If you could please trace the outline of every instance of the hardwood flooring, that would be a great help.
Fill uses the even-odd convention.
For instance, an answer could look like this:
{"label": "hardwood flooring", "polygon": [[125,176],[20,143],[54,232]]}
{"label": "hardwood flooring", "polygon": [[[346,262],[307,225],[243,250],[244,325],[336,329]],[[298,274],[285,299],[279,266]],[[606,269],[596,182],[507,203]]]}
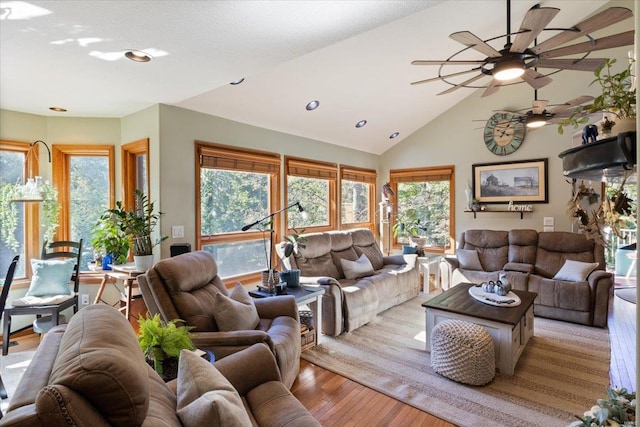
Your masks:
{"label": "hardwood flooring", "polygon": [[[307,408],[319,422],[326,426],[415,426],[450,427],[454,425],[359,384],[344,377],[302,360],[300,373],[292,388],[292,392]],[[636,306],[614,296],[610,302],[609,325],[611,341],[611,384],[636,391]],[[17,341],[19,345],[10,347],[10,352],[35,350],[40,342],[38,336],[31,333],[23,333],[12,337],[12,341]],[[623,276],[616,281],[619,286],[635,286],[635,281],[626,282]]]}

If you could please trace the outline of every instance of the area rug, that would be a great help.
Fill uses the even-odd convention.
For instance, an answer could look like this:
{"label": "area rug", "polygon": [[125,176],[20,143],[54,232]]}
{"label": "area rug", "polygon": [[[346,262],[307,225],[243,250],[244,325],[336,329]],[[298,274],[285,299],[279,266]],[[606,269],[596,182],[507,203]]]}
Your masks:
{"label": "area rug", "polygon": [[637,303],[637,289],[635,288],[625,288],[621,289],[616,289],[615,291],[615,295],[620,298],[628,302],[635,304]]}
{"label": "area rug", "polygon": [[609,382],[610,348],[609,335],[607,330],[536,317],[533,336],[518,363],[514,377],[497,373],[493,383],[480,387],[463,385],[440,376],[431,369],[429,353],[425,352],[425,314],[421,305],[427,298],[420,296],[379,315],[376,320],[352,332],[336,337],[323,337],[322,344],[304,352],[302,357],[308,361],[459,426],[565,426],[575,420],[574,415],[581,414],[595,404],[596,400],[604,396]]}
{"label": "area rug", "polygon": [[6,356],[0,356],[0,373],[8,395],[8,399],[0,400],[0,410],[5,413],[11,398],[24,372],[30,363],[36,351],[28,351],[11,353],[11,348],[10,353]]}

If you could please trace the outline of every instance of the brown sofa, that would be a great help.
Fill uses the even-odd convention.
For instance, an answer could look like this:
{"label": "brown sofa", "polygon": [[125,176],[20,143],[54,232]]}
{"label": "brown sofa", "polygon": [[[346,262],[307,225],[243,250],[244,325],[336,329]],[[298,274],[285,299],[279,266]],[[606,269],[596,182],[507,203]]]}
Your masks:
{"label": "brown sofa", "polygon": [[[326,289],[322,301],[322,332],[327,335],[336,336],[344,332],[352,331],[374,319],[376,314],[412,298],[418,295],[420,287],[418,270],[415,268],[417,255],[383,256],[372,232],[368,228],[304,234],[304,247],[299,247],[290,257],[284,257],[284,242],[276,245],[276,250],[287,269],[300,269],[300,283],[306,286],[317,286]],[[341,259],[354,262],[364,254],[374,269],[360,278],[346,279]]]}
{"label": "brown sofa", "polygon": [[[467,230],[461,234],[458,244],[457,255],[453,257],[449,256],[445,258],[448,270],[449,287],[463,282],[478,283],[491,280],[497,281],[503,273],[515,289],[526,290],[538,293],[534,303],[534,313],[538,316],[606,328],[610,293],[613,282],[613,275],[605,271],[604,248],[581,234],[566,232],[538,232],[534,230],[514,230],[508,231],[486,230]],[[564,267],[567,260],[594,264],[595,269],[583,280],[562,280],[555,278]],[[475,266],[475,252],[480,264]]]}
{"label": "brown sofa", "polygon": [[143,275],[138,277],[139,286],[148,309],[151,314],[159,313],[165,321],[180,319],[193,328],[192,333],[194,342],[199,348],[212,351],[220,359],[257,343],[265,343],[271,348],[276,358],[285,385],[290,388],[298,374],[301,351],[300,328],[297,304],[293,296],[282,296],[275,298],[257,299],[253,301],[257,310],[259,321],[255,329],[233,330],[223,330],[216,320],[217,298],[218,293],[228,297],[229,293],[218,274],[217,265],[212,255],[205,251],[196,251],[163,260],[157,263]]}
{"label": "brown sofa", "polygon": [[[0,421],[0,426],[112,426],[183,426],[176,410],[181,391],[180,378],[167,385],[145,361],[132,328],[123,316],[114,308],[104,305],[93,305],[80,310],[67,325],[57,326],[46,334],[11,399],[7,413]],[[245,411],[254,426],[316,426],[320,425],[280,381],[280,374],[272,354],[265,344],[258,344],[214,363],[214,367],[226,378],[241,397],[241,404],[236,410]],[[267,406],[264,399],[270,399]]]}

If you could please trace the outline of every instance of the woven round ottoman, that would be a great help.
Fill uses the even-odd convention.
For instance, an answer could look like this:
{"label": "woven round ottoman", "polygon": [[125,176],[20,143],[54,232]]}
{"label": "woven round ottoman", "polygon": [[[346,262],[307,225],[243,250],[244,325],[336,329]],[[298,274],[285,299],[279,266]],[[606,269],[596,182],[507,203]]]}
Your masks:
{"label": "woven round ottoman", "polygon": [[454,381],[471,385],[483,385],[492,381],[495,375],[495,356],[493,339],[487,330],[481,326],[469,322],[458,320],[446,320],[436,325],[433,329],[431,335],[431,365],[435,372]]}

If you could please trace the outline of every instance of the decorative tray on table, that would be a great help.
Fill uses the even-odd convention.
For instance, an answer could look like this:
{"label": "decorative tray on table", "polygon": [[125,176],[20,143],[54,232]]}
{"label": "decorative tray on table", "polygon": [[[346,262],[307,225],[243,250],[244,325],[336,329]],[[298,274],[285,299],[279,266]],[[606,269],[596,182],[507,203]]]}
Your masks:
{"label": "decorative tray on table", "polygon": [[514,292],[510,291],[504,296],[500,296],[494,293],[488,293],[482,290],[481,286],[471,286],[469,289],[470,296],[480,302],[490,305],[504,307],[513,307],[517,306],[521,304],[521,300]]}

